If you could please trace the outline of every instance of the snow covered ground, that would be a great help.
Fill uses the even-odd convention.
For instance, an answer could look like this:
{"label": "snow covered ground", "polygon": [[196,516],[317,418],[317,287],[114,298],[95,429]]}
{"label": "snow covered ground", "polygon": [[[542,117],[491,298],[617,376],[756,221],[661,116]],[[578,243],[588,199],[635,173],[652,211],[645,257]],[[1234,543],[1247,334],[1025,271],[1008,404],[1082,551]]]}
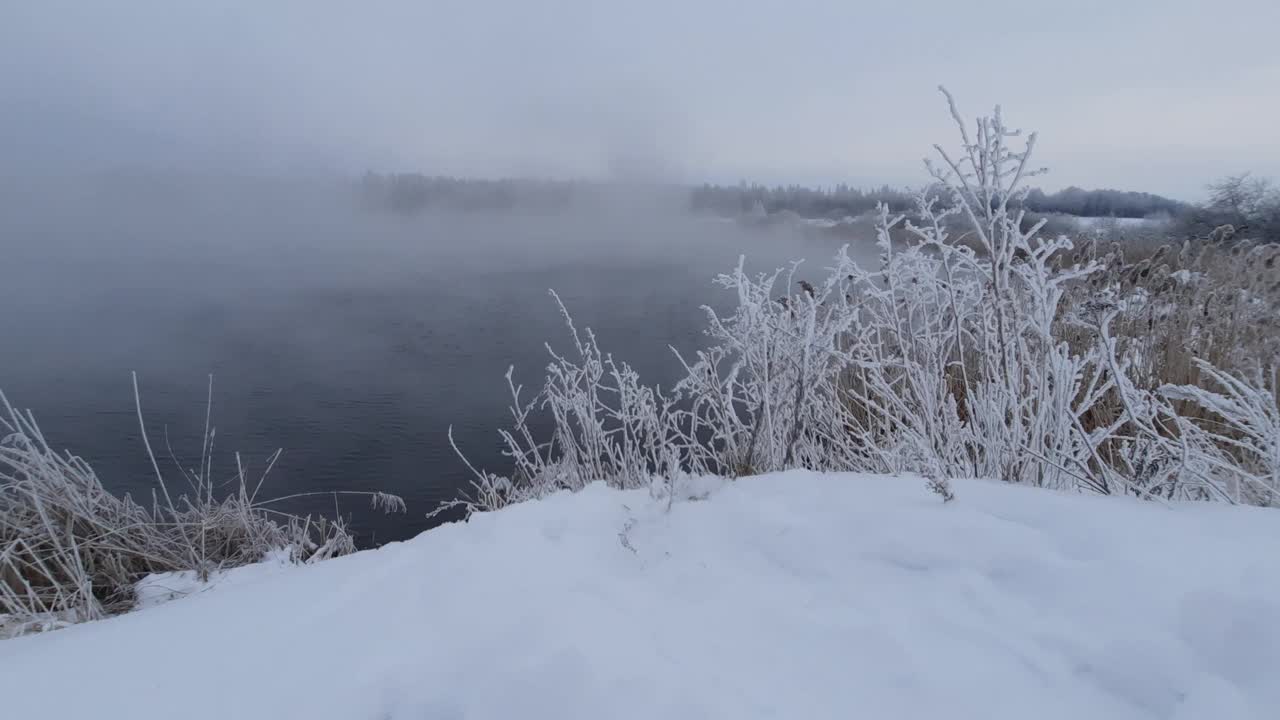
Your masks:
{"label": "snow covered ground", "polygon": [[229,573],[218,586],[126,616],[0,643],[0,714],[7,718],[307,718],[311,720],[497,718],[918,718],[927,719],[1276,718],[1280,709],[1280,513],[1215,505],[1168,507],[1119,499],[1073,496],[983,482],[957,482],[958,500],[944,506],[918,479],[790,473],[745,479],[713,489],[705,499],[666,503],[597,486],[441,528],[406,542],[308,567],[268,564]]}

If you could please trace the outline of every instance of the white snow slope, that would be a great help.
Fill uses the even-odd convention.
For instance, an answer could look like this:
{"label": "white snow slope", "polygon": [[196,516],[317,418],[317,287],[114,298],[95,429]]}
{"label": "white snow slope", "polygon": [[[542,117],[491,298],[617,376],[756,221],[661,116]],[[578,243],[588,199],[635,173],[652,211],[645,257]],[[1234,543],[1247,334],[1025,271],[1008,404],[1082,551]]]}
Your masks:
{"label": "white snow slope", "polygon": [[1217,720],[1280,717],[1280,512],[1210,505],[1168,507],[1119,499],[1072,496],[983,482],[957,482],[957,501],[944,505],[916,479],[793,472],[740,480],[715,489],[705,501],[678,501],[670,512],[643,492],[622,493],[597,486],[430,531],[414,540],[308,567],[251,568],[202,593],[106,621],[0,643],[0,715],[6,718],[306,718],[310,720],[498,718],[841,718],[1002,719],[1203,718]]}

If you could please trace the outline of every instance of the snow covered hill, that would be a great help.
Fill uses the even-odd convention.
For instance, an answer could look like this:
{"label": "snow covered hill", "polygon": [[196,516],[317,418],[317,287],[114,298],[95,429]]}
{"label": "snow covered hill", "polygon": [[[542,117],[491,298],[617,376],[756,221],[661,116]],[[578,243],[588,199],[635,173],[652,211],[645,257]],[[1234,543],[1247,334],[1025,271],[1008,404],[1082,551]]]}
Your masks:
{"label": "snow covered hill", "polygon": [[311,566],[256,566],[235,571],[211,589],[137,613],[0,643],[0,714],[7,718],[306,718],[310,720],[496,718],[915,718],[930,719],[1274,718],[1280,700],[1280,513],[1212,504],[1170,507],[1121,499],[1076,496],[983,482],[956,482],[957,501],[944,505],[917,479],[791,472],[710,485],[670,508],[642,492],[617,492],[598,485],[434,530],[411,541]]}

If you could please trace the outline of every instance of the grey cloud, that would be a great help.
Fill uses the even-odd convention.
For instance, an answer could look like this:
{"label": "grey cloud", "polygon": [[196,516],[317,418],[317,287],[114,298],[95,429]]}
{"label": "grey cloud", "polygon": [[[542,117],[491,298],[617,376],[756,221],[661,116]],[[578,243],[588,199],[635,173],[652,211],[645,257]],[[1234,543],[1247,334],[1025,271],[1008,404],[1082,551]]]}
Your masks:
{"label": "grey cloud", "polygon": [[1041,133],[1049,185],[1119,186],[1194,197],[1209,178],[1246,169],[1280,176],[1280,148],[1270,124],[1280,110],[1280,51],[1268,33],[1280,23],[1280,5],[1269,0],[1064,2],[772,2],[488,2],[386,0],[366,3],[231,0],[223,3],[136,1],[93,3],[46,0],[7,9],[0,25],[0,144],[11,172],[47,166],[222,164],[249,168],[414,169],[476,175],[517,174],[723,180],[745,177],[773,182],[920,182],[919,159],[932,142],[952,138],[934,85],[947,82],[971,114],[1001,101],[1012,119]]}

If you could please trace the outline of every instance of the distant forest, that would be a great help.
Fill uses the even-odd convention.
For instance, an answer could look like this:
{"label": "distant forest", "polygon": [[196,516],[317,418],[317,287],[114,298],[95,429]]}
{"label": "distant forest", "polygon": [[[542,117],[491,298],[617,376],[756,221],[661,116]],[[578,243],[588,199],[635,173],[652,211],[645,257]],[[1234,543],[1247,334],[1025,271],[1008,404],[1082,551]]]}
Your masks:
{"label": "distant forest", "polygon": [[[1070,187],[1051,193],[1032,188],[1024,203],[1033,215],[1065,215],[1096,218],[1164,218],[1174,221],[1174,232],[1188,236],[1205,237],[1220,227],[1230,225],[1233,233],[1268,242],[1280,242],[1280,190],[1270,182],[1246,174],[1230,177],[1209,185],[1210,197],[1207,203],[1194,205],[1148,193],[1106,189],[1092,190]],[[404,214],[416,213],[430,208],[462,211],[563,210],[583,196],[607,186],[587,182],[519,179],[479,180],[408,173],[390,174],[366,173],[360,183],[360,192],[366,207]],[[706,184],[688,189],[688,207],[694,211],[725,216],[792,214],[806,218],[841,219],[848,216],[860,216],[884,202],[893,212],[910,212],[914,206],[915,192],[887,186],[865,190],[842,185],[827,189],[742,183],[728,186]]]}
{"label": "distant forest", "polygon": [[[569,181],[514,179],[484,180],[406,173],[381,174],[368,172],[361,181],[361,192],[367,205],[402,213],[413,213],[429,208],[461,210],[559,209],[568,206],[587,184]],[[806,218],[839,218],[863,214],[883,202],[894,211],[908,211],[914,203],[914,191],[886,186],[869,190],[842,185],[829,189],[816,189],[793,185],[772,187],[744,183],[728,186],[706,185],[690,188],[689,203],[692,210],[731,216],[762,212],[766,213],[791,212]],[[1037,213],[1059,213],[1085,217],[1137,218],[1181,215],[1190,209],[1190,205],[1153,194],[1112,190],[1086,190],[1071,187],[1050,194],[1034,188],[1026,199],[1027,209]]]}
{"label": "distant forest", "polygon": [[[742,184],[730,186],[703,185],[692,190],[691,207],[698,211],[729,215],[757,212],[772,213],[789,211],[807,218],[838,218],[858,215],[874,209],[878,203],[885,203],[894,212],[908,211],[914,204],[915,192],[886,186],[868,190],[841,185],[829,190],[796,186],[772,187]],[[1189,204],[1148,193],[1104,189],[1091,190],[1069,187],[1051,194],[1038,189],[1031,190],[1025,203],[1028,210],[1040,214],[1058,213],[1084,217],[1144,218],[1155,216],[1178,216],[1191,209]]]}
{"label": "distant forest", "polygon": [[518,209],[533,209],[552,210],[565,208],[571,203],[580,182],[521,179],[481,180],[407,173],[382,174],[369,172],[361,179],[361,194],[366,206],[410,215],[431,208],[438,209],[484,211],[502,211]]}

